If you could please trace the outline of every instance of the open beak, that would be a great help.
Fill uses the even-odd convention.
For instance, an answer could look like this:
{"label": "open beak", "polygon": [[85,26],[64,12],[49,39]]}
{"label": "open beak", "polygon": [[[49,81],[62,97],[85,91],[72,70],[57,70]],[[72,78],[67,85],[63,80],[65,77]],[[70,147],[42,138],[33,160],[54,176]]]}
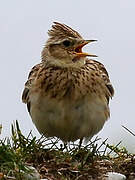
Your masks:
{"label": "open beak", "polygon": [[77,44],[79,45],[75,48],[75,52],[77,56],[82,57],[89,56],[94,57],[98,57],[95,55],[83,52],[82,51],[83,46],[84,46],[89,43],[97,41],[98,40],[83,40],[85,41],[81,41],[81,42]]}

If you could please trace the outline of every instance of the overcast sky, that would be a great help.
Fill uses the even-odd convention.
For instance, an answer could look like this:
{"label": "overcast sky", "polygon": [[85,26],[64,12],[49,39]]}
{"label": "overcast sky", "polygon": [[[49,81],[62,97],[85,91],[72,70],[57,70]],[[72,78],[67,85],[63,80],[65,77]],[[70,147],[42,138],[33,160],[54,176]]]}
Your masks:
{"label": "overcast sky", "polygon": [[111,143],[116,143],[121,140],[123,140],[123,144],[131,150],[135,147],[135,137],[132,136],[120,126],[124,125],[130,129],[135,133],[135,87],[134,83],[135,79],[135,0],[115,0],[111,1],[105,0],[100,1],[98,0],[69,0],[65,1],[61,0],[25,0],[21,1],[15,0],[5,0],[0,2],[0,81],[1,85],[0,92],[0,121],[3,125],[2,137],[6,136],[10,134],[10,126],[13,121],[17,119],[23,132],[27,135],[32,128],[33,134],[38,136],[38,133],[31,120],[26,110],[26,106],[21,101],[21,95],[28,73],[33,65],[40,62],[40,53],[47,38],[47,32],[50,28],[53,22],[56,21],[67,24],[79,32],[85,39],[98,39],[97,43],[94,43],[85,47],[85,51],[98,55],[96,59],[104,64],[108,71],[113,85],[115,89],[115,95],[110,104],[111,112],[111,117],[106,124],[103,129],[98,135],[104,139],[108,137]]}

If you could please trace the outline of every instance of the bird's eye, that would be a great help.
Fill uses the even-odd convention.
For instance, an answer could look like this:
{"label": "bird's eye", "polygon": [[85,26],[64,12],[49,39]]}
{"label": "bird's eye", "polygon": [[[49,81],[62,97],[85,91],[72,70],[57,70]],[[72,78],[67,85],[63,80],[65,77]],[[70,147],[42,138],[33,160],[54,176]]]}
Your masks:
{"label": "bird's eye", "polygon": [[65,47],[69,47],[71,44],[71,42],[69,40],[65,40],[64,42],[63,40],[63,44]]}

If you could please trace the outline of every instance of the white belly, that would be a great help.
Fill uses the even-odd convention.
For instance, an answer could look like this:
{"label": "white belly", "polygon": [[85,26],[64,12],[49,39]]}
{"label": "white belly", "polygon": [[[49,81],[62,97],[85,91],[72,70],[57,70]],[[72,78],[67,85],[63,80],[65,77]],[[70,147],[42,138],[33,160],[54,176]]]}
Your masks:
{"label": "white belly", "polygon": [[80,138],[85,137],[91,137],[95,134],[99,132],[102,128],[109,115],[109,110],[107,105],[102,101],[98,98],[92,97],[94,98],[86,97],[80,100],[72,102],[67,99],[62,100],[52,99],[51,97],[51,99],[46,96],[42,97],[42,98],[38,96],[39,95],[35,93],[34,95],[30,96],[31,106],[30,114],[31,114],[32,119],[38,130],[41,134],[43,134],[48,137],[52,137],[55,136],[59,138],[64,141],[74,141]]}

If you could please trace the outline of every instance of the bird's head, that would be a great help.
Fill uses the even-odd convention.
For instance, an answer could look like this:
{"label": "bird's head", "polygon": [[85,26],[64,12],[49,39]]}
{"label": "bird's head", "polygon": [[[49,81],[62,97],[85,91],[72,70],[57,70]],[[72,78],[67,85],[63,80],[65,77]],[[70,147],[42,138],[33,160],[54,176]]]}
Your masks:
{"label": "bird's head", "polygon": [[59,22],[54,22],[54,25],[53,25],[51,30],[48,31],[49,38],[42,52],[42,59],[43,61],[47,61],[51,64],[57,65],[58,66],[62,66],[66,67],[71,65],[72,66],[79,66],[85,63],[86,56],[96,57],[98,56],[90,54],[82,51],[83,46],[91,42],[97,41],[95,40],[84,40],[79,33],[67,26],[68,25],[57,23]]}

